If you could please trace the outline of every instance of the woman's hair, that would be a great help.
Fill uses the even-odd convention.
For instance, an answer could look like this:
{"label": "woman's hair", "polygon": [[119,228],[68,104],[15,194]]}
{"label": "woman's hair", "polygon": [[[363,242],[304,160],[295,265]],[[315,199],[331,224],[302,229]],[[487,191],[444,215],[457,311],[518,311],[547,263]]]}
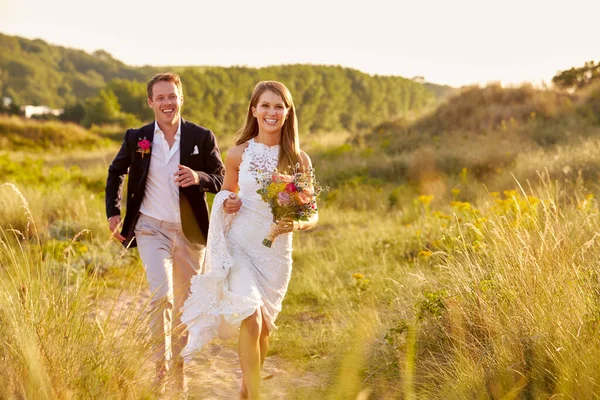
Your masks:
{"label": "woman's hair", "polygon": [[257,106],[260,96],[267,91],[272,91],[281,97],[288,111],[287,117],[281,129],[280,147],[278,168],[281,172],[285,172],[288,167],[292,167],[301,162],[298,132],[298,123],[292,96],[286,86],[279,82],[275,81],[261,81],[255,87],[249,105],[244,127],[238,131],[236,145],[239,145],[257,136],[259,131],[257,119],[253,115],[252,108]]}

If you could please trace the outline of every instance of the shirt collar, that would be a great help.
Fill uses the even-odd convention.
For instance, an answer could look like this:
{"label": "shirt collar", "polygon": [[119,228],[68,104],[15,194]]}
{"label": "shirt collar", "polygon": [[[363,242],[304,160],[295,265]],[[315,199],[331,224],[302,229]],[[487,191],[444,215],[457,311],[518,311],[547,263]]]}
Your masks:
{"label": "shirt collar", "polygon": [[[180,117],[178,127],[175,135],[175,139],[178,140],[180,139],[181,133],[181,119]],[[154,130],[155,134],[158,133],[162,134],[164,137],[164,133],[160,128],[156,120],[155,119],[154,126]]]}

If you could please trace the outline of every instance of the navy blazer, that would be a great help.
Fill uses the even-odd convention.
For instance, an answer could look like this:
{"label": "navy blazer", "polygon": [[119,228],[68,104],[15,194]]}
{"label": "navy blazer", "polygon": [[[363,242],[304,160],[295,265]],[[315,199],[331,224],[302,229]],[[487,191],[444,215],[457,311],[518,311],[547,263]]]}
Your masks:
{"label": "navy blazer", "polygon": [[[209,215],[205,192],[217,193],[222,187],[224,176],[224,168],[219,149],[213,132],[203,127],[181,119],[180,158],[180,164],[189,167],[198,173],[200,180],[199,185],[194,185],[180,189],[180,202],[187,200],[195,218],[191,222],[189,217],[182,215],[182,225],[187,238],[194,242],[205,242],[208,234]],[[155,122],[153,122],[138,129],[131,129],[127,130],[120,150],[109,167],[105,195],[107,218],[117,215],[121,215],[122,191],[125,178],[128,173],[126,210],[121,233],[126,239],[122,244],[127,248],[136,246],[134,230],[139,214],[140,207],[143,200],[152,152],[143,155],[138,152],[138,141],[144,139],[153,142]],[[192,233],[199,228],[203,236],[200,241]],[[196,145],[198,149],[198,154],[192,154]],[[196,227],[189,225],[195,222]]]}

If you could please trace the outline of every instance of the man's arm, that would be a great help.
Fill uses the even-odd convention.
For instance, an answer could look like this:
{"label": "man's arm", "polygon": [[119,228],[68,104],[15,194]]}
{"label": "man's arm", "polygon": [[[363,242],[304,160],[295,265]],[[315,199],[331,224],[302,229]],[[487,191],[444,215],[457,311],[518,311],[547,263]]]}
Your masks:
{"label": "man's arm", "polygon": [[207,192],[216,193],[220,191],[223,183],[225,171],[216,139],[212,131],[208,131],[203,148],[203,154],[205,165],[205,171],[197,171],[199,179],[199,190],[202,192]]}
{"label": "man's arm", "polygon": [[108,169],[108,174],[105,191],[106,213],[109,219],[114,216],[120,216],[121,212],[122,192],[124,181],[131,163],[131,159],[128,142],[128,137],[131,130],[128,130],[125,135],[121,148]]}

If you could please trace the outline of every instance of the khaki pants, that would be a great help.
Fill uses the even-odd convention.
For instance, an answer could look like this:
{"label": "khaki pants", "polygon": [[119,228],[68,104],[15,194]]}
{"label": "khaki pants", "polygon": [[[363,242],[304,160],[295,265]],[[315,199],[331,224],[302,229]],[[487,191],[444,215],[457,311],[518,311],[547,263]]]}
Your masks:
{"label": "khaki pants", "polygon": [[173,358],[177,358],[188,341],[188,333],[180,318],[181,314],[180,310],[188,296],[191,278],[200,272],[204,259],[205,245],[191,243],[184,235],[181,224],[166,222],[141,214],[135,227],[135,234],[140,256],[145,268],[150,290],[152,292],[150,326],[152,334],[152,342],[155,347],[154,356],[155,362],[165,362]]}

